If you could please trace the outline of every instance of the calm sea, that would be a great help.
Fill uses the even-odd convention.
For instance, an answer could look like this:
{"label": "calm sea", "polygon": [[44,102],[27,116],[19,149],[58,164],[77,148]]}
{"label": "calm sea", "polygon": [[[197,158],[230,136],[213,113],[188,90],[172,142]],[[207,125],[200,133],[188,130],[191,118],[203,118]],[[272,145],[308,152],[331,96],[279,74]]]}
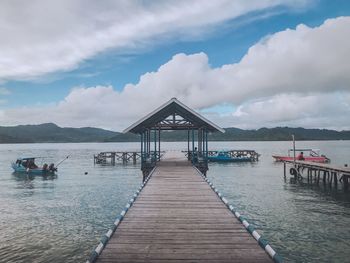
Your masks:
{"label": "calm sea", "polygon": [[[138,165],[98,166],[93,164],[93,154],[103,151],[139,150],[139,143],[91,143],[87,144],[12,144],[0,145],[0,262],[84,262],[100,238],[104,234],[141,183],[141,173]],[[240,164],[211,164],[208,176],[226,197],[259,231],[282,256],[286,262],[350,262],[350,192],[345,192],[339,184],[338,189],[301,183],[294,184],[283,177],[283,165],[273,162],[271,155],[276,153],[285,154],[291,146],[291,142],[209,142],[210,149],[252,149],[261,154],[259,162]],[[20,176],[12,174],[10,163],[18,157],[34,156],[45,157],[45,162],[58,162],[68,155],[71,157],[60,165],[57,177],[51,178]],[[297,142],[299,148],[318,148],[331,159],[333,164],[343,165],[350,164],[350,141]],[[162,143],[162,150],[177,150],[186,149],[186,143]]]}

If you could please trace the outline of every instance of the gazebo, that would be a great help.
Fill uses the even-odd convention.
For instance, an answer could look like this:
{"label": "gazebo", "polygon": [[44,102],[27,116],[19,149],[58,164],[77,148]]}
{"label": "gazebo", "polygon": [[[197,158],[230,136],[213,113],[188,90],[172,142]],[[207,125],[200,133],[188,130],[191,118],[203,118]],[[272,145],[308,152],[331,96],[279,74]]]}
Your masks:
{"label": "gazebo", "polygon": [[182,130],[187,131],[187,158],[204,174],[206,174],[208,167],[208,135],[209,133],[218,131],[223,133],[226,131],[213,123],[179,101],[174,97],[123,131],[125,133],[129,132],[140,135],[141,145],[141,171],[142,169],[144,179],[160,160],[161,156],[161,149],[160,145],[161,139],[161,131],[170,130]]}

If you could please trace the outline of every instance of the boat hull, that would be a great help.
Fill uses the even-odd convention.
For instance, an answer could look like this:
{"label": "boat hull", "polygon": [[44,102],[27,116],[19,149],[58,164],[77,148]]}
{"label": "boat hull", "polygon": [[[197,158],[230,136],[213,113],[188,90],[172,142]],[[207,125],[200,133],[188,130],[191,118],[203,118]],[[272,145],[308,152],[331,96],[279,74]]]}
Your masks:
{"label": "boat hull", "polygon": [[36,175],[51,175],[55,174],[55,171],[45,170],[41,168],[29,169],[22,166],[21,165],[19,166],[14,163],[11,164],[13,165],[11,165],[15,173],[24,173]]}
{"label": "boat hull", "polygon": [[[325,163],[329,162],[329,159],[325,157],[321,156],[314,157],[310,156],[311,157],[305,156],[303,161],[313,162],[320,163]],[[284,156],[272,156],[275,160],[276,161],[294,161],[294,157]]]}

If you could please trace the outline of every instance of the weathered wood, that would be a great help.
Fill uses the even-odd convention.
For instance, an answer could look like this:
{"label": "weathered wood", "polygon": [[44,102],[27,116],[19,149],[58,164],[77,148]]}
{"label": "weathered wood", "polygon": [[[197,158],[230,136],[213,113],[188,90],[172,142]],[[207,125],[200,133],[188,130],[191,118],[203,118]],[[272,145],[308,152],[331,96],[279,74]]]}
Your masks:
{"label": "weathered wood", "polygon": [[186,162],[180,162],[175,158],[170,161],[161,161],[156,168],[152,177],[143,190],[134,204],[130,209],[98,259],[99,263],[124,262],[264,262],[272,262],[269,257],[242,225],[226,207],[203,179],[198,175],[196,170]]}

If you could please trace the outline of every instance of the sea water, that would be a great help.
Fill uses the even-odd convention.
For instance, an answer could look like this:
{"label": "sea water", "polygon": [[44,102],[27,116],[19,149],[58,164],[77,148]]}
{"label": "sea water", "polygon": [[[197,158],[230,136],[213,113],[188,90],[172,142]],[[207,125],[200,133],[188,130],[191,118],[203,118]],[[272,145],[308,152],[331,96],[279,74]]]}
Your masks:
{"label": "sea water", "polygon": [[[141,183],[142,177],[139,164],[109,166],[94,165],[93,155],[102,151],[139,150],[139,143],[95,143],[69,144],[0,144],[0,262],[84,262],[98,243],[100,238],[109,228]],[[208,176],[239,213],[245,216],[270,243],[273,248],[288,262],[349,262],[350,254],[350,191],[344,191],[339,183],[337,188],[322,185],[318,186],[305,183],[293,183],[283,176],[283,164],[273,162],[271,154],[286,154],[291,142],[209,142],[210,149],[254,149],[261,155],[258,162],[252,163],[210,164]],[[9,165],[19,157],[45,157],[42,162],[57,163],[69,156],[59,167],[57,176],[44,178],[40,176],[14,175]],[[350,165],[350,141],[297,142],[297,148],[318,148],[332,160],[332,164],[342,166],[346,163]],[[162,150],[185,150],[188,143],[162,143]]]}

